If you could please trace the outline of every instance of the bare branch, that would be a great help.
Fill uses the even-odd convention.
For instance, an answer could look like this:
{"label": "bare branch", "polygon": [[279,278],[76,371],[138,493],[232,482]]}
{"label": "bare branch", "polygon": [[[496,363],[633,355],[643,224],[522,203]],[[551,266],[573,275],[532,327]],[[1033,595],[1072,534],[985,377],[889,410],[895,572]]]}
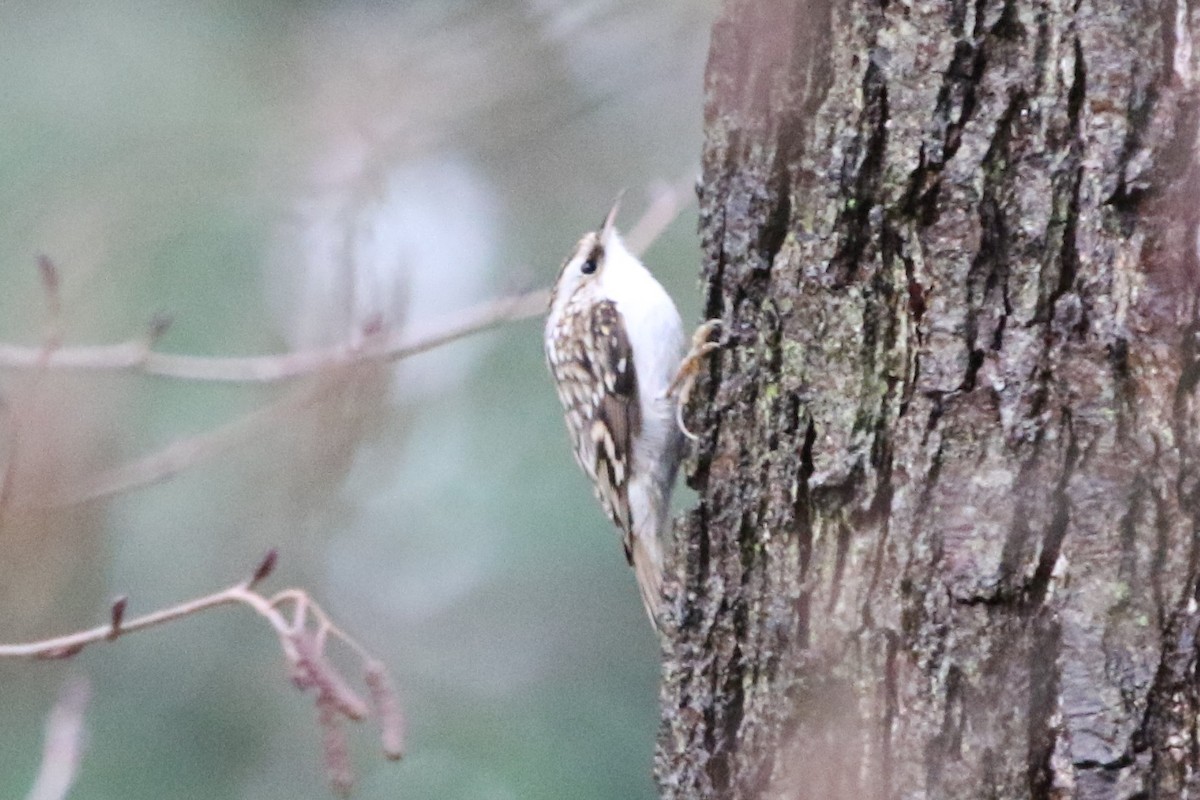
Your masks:
{"label": "bare branch", "polygon": [[17,505],[44,508],[73,505],[101,499],[161,482],[174,476],[188,467],[226,451],[243,442],[279,419],[318,400],[329,387],[320,384],[299,386],[280,399],[217,428],[176,440],[158,451],[121,466],[102,471],[76,486],[24,501]]}
{"label": "bare branch", "polygon": [[666,229],[695,198],[695,175],[690,174],[673,185],[664,183],[654,188],[654,197],[642,216],[625,237],[627,246],[633,253],[641,255],[659,238]]}
{"label": "bare branch", "polygon": [[138,340],[116,345],[85,346],[57,349],[47,357],[43,357],[44,348],[5,344],[0,346],[0,367],[30,368],[44,359],[47,368],[112,371],[138,371],[148,375],[203,381],[257,383],[274,383],[308,375],[326,368],[374,360],[394,361],[429,350],[451,341],[492,328],[504,322],[534,317],[544,309],[548,295],[543,289],[521,295],[485,303],[452,316],[430,330],[412,334],[397,332],[359,344],[348,344],[283,354],[248,357],[210,357],[157,353],[152,351],[147,340]]}
{"label": "bare branch", "polygon": [[[371,330],[366,341],[290,353],[248,357],[207,357],[153,352],[152,346],[168,325],[165,317],[156,317],[149,327],[150,336],[120,344],[51,349],[0,343],[0,368],[30,368],[40,364],[48,368],[107,371],[128,371],[183,380],[254,383],[275,383],[308,375],[327,368],[373,360],[396,361],[493,328],[504,323],[532,318],[544,312],[548,302],[549,290],[542,289],[486,302],[445,318],[427,330],[374,335]],[[638,254],[650,245],[692,198],[691,183],[663,187],[628,235],[630,248]]]}
{"label": "bare branch", "polygon": [[[385,668],[360,644],[337,627],[303,589],[286,589],[268,598],[254,591],[253,586],[268,575],[275,563],[274,551],[268,552],[249,578],[218,592],[125,621],[126,600],[121,597],[111,605],[109,623],[87,630],[35,642],[0,645],[0,658],[55,659],[71,657],[89,645],[114,641],[120,636],[160,625],[221,606],[244,605],[271,624],[298,689],[314,689],[324,743],[327,772],[334,791],[346,793],[352,780],[341,720],[359,721],[374,713],[379,715],[384,752],[392,760],[403,753],[403,728],[396,698]],[[371,703],[362,699],[326,656],[325,648],[330,636],[344,643],[362,661]],[[282,611],[289,606],[293,612],[290,620]],[[47,799],[63,796],[50,794]]]}
{"label": "bare branch", "polygon": [[0,345],[0,367],[31,368],[43,360],[47,368],[110,371],[136,371],[149,375],[200,381],[256,383],[274,383],[308,375],[327,368],[373,360],[394,361],[426,351],[455,340],[493,328],[502,323],[536,316],[544,310],[548,297],[544,289],[488,302],[449,317],[429,330],[410,334],[400,331],[359,344],[345,344],[291,353],[248,357],[210,357],[157,353],[150,349],[150,342],[143,339],[121,344],[59,348],[44,358],[44,348],[8,344]]}
{"label": "bare branch", "polygon": [[27,800],[63,800],[74,783],[85,742],[83,718],[90,696],[90,687],[87,680],[80,677],[66,681],[60,691],[58,700],[46,720],[43,750],[40,768],[32,788],[27,796]]}

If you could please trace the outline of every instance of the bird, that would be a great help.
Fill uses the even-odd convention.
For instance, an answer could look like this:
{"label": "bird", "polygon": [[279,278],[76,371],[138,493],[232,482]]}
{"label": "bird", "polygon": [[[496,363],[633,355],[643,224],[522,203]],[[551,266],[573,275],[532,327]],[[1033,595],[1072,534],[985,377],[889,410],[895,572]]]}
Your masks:
{"label": "bird", "polygon": [[598,230],[584,234],[562,266],[552,291],[545,329],[545,355],[563,410],[576,461],[591,481],[597,499],[620,534],[626,560],[633,569],[647,616],[655,628],[662,631],[664,557],[663,544],[673,486],[690,432],[682,425],[681,410],[697,371],[695,361],[717,345],[707,338],[719,323],[715,320],[700,326],[686,355],[684,328],[677,307],[662,285],[627,247],[614,226],[620,202],[619,196]]}

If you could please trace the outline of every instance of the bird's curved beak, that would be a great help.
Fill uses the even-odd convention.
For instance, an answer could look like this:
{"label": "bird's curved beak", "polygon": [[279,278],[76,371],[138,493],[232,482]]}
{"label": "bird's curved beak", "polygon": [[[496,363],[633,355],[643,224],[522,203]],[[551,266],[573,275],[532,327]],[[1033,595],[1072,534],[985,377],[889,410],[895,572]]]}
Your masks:
{"label": "bird's curved beak", "polygon": [[626,190],[622,189],[617,195],[611,208],[605,218],[600,229],[600,238],[601,242],[605,241],[615,229],[615,220],[619,210],[620,204]]}

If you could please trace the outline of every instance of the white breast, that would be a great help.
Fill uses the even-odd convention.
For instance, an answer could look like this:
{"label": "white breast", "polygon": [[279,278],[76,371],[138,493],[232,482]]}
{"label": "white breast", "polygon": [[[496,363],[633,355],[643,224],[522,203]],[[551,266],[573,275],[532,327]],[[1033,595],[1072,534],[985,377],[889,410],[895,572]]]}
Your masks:
{"label": "white breast", "polygon": [[602,278],[602,293],[615,301],[623,319],[633,352],[643,421],[642,451],[634,457],[652,463],[663,461],[664,451],[679,446],[673,402],[665,396],[683,355],[685,340],[681,318],[675,304],[662,286],[614,234],[605,245],[605,266]]}

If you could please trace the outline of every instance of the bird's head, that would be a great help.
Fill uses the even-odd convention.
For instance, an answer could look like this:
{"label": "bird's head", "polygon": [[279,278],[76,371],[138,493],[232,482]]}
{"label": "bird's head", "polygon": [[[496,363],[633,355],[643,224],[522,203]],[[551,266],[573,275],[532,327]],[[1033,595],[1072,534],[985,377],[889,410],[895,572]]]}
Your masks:
{"label": "bird's head", "polygon": [[591,286],[599,286],[613,252],[626,253],[614,226],[621,199],[619,194],[598,230],[589,232],[583,236],[563,265],[551,294],[551,309],[556,308],[565,303],[579,291]]}

